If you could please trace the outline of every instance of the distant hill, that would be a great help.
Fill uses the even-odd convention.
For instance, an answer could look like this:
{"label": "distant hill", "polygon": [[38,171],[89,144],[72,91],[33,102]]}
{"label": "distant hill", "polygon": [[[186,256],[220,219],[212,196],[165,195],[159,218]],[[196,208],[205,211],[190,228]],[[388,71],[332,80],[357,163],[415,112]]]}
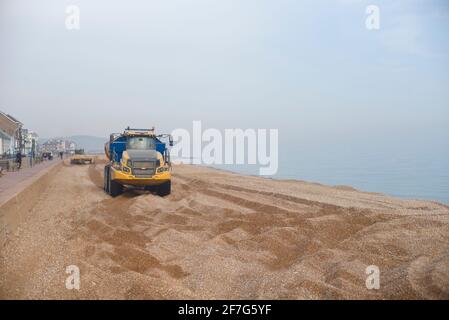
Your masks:
{"label": "distant hill", "polygon": [[[75,142],[78,149],[83,149],[87,152],[103,152],[104,148],[104,145],[108,140],[107,136],[103,138],[101,137],[82,135],[76,135],[78,136],[59,137],[55,137],[55,139],[63,139]],[[40,138],[39,141],[40,144],[44,143],[49,140],[54,138]]]}

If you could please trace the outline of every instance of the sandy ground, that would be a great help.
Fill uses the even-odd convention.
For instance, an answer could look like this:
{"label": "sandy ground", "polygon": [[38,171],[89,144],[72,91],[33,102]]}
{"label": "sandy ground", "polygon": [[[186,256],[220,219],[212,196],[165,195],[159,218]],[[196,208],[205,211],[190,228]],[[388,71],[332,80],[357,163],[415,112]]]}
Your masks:
{"label": "sandy ground", "polygon": [[[148,193],[130,192],[113,199],[102,192],[102,163],[89,166],[64,165],[52,179],[50,186],[42,189],[37,203],[0,250],[0,298],[39,299],[171,299],[175,298],[222,299],[408,299],[412,298],[449,299],[449,206],[427,201],[407,201],[371,193],[364,193],[345,186],[332,187],[292,180],[279,181],[239,175],[205,168],[182,165],[174,167],[173,191],[170,196],[163,198]],[[67,265],[77,265],[81,271],[81,287],[79,291],[65,289]],[[366,289],[366,268],[376,264],[380,270],[380,290]]]}

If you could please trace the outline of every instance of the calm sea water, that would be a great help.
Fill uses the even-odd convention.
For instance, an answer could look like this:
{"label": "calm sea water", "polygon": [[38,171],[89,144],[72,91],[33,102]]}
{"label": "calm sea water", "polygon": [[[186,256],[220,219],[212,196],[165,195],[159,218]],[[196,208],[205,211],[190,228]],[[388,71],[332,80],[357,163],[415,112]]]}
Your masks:
{"label": "calm sea water", "polygon": [[[329,185],[348,185],[363,191],[378,192],[407,199],[427,199],[449,204],[449,142],[446,142],[446,137],[431,138],[404,142],[398,139],[383,139],[378,141],[350,142],[345,141],[335,142],[323,141],[319,143],[309,144],[305,142],[280,142],[279,171],[273,178],[286,179],[296,179],[322,183]],[[223,169],[246,174],[258,174],[257,166],[216,166]]]}

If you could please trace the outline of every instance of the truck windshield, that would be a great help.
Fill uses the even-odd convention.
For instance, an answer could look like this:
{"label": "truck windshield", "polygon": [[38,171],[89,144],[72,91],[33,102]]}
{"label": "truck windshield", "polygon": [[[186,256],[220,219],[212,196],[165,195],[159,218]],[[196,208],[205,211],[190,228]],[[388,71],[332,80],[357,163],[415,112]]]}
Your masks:
{"label": "truck windshield", "polygon": [[127,143],[127,149],[142,150],[154,150],[156,147],[155,140],[151,137],[145,137],[141,136],[143,137],[129,137]]}

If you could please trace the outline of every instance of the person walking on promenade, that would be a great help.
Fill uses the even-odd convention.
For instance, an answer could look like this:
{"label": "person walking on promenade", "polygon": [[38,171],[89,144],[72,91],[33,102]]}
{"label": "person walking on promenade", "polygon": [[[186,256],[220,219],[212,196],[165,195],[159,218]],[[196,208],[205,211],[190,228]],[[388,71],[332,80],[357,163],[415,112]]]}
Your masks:
{"label": "person walking on promenade", "polygon": [[59,154],[61,161],[63,158],[63,152],[61,151],[60,150]]}
{"label": "person walking on promenade", "polygon": [[16,153],[16,161],[18,170],[22,169],[21,168],[22,162],[22,155],[20,151]]}

